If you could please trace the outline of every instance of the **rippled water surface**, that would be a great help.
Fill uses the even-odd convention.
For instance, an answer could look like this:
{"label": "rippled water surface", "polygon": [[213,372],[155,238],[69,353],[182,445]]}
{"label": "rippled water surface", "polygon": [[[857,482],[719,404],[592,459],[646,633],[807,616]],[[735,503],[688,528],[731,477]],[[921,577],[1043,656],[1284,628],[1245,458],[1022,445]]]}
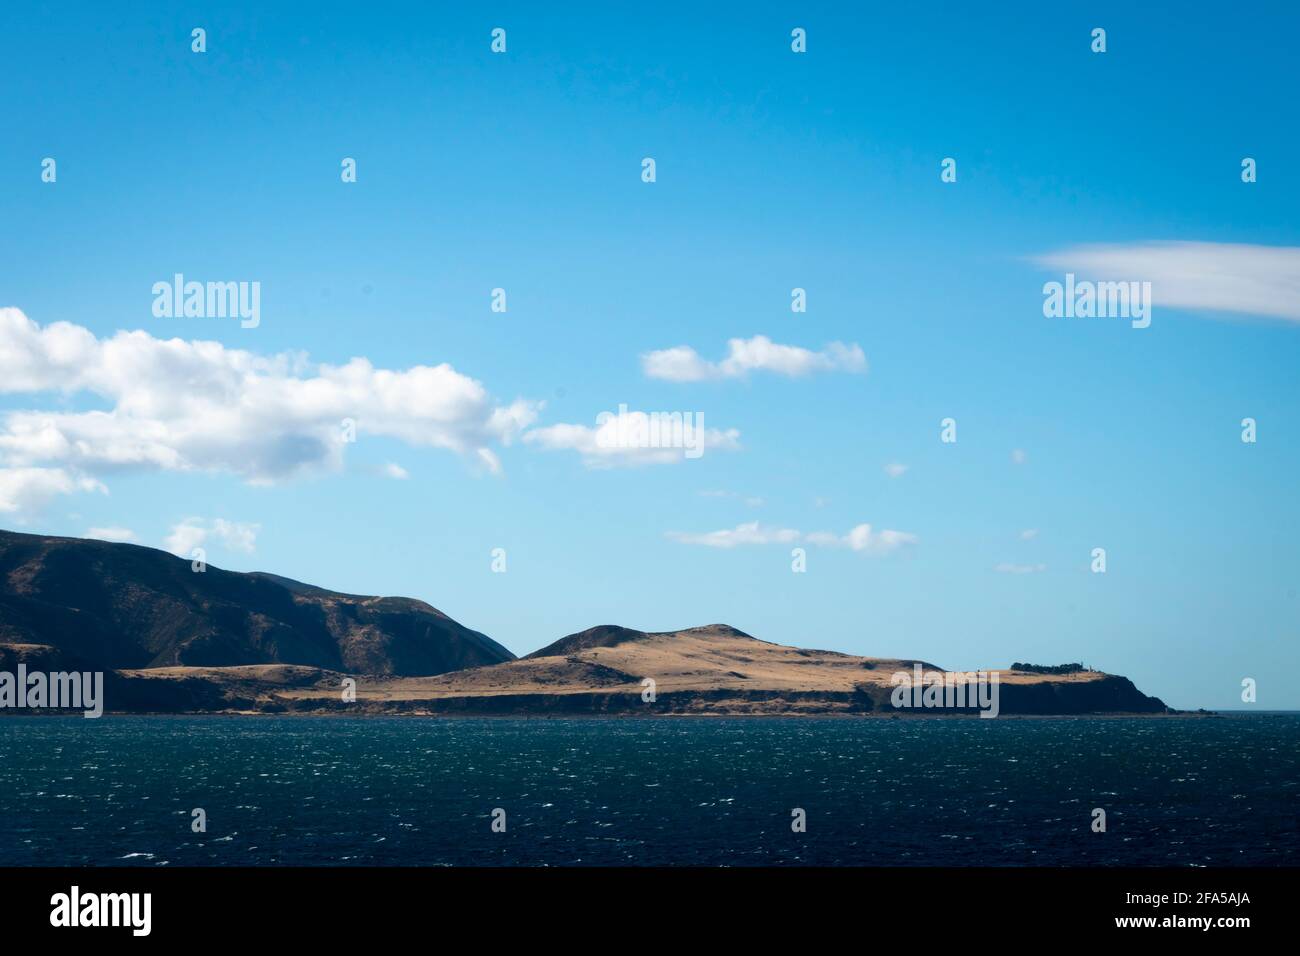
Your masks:
{"label": "rippled water surface", "polygon": [[[0,865],[372,864],[473,865],[659,864],[978,865],[1057,864],[1207,865],[1300,864],[1300,715],[1258,715],[1206,719],[533,719],[208,717],[0,718]],[[807,833],[791,832],[793,808],[806,810]],[[1106,809],[1107,832],[1091,832],[1092,810]],[[191,832],[192,809],[207,813],[207,833]],[[506,810],[506,833],[490,829],[494,807]]]}

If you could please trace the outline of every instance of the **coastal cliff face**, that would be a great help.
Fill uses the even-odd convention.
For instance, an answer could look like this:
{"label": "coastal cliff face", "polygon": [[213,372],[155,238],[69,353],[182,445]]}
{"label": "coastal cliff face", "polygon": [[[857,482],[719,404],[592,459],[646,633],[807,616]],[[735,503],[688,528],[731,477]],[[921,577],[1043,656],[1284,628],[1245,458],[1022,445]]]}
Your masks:
{"label": "coastal cliff face", "polygon": [[156,549],[97,541],[0,532],[0,643],[50,646],[97,669],[107,670],[181,665],[205,667],[281,663],[368,674],[428,675],[511,660],[514,655],[486,636],[464,627],[426,603],[406,598],[353,596],[325,590],[273,575],[233,573],[209,565],[202,573],[193,572],[191,562]]}
{"label": "coastal cliff face", "polygon": [[[724,624],[653,633],[605,624],[563,638],[523,658],[418,600],[345,595],[267,574],[237,574],[210,567],[202,574],[165,552],[128,545],[0,532],[0,670],[104,670],[105,708],[110,712],[196,713],[217,712],[488,715],[765,715],[928,716],[978,713],[973,695],[964,706],[901,703],[895,693],[900,673],[929,681],[967,679],[920,660],[865,657],[768,643]],[[1126,678],[1092,671],[1057,672],[997,671],[998,715],[1166,713],[1163,702],[1143,694]]]}

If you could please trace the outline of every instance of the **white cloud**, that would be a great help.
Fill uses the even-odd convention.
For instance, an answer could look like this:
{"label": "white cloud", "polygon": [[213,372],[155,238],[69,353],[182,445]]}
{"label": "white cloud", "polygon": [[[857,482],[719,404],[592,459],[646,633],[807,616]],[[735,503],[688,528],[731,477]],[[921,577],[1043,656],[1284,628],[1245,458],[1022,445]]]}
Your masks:
{"label": "white cloud", "polygon": [[223,542],[228,549],[252,554],[255,550],[256,538],[261,526],[257,524],[233,523],[217,518],[213,523],[212,528],[213,535]]}
{"label": "white cloud", "polygon": [[643,371],[647,377],[681,382],[688,381],[699,381],[714,377],[714,369],[691,348],[687,346],[678,346],[672,348],[644,353],[641,358]]}
{"label": "white cloud", "polygon": [[[671,428],[664,429],[656,445],[651,443],[650,417],[646,412],[621,410],[595,426],[564,423],[530,430],[524,434],[523,442],[549,450],[569,450],[578,452],[587,468],[602,468],[676,463],[700,457],[708,450],[731,451],[739,449],[739,432],[735,429],[720,430],[701,427],[703,414],[687,414],[674,434]],[[681,447],[663,447],[674,443]]]}
{"label": "white cloud", "polygon": [[196,517],[187,518],[173,526],[164,544],[168,551],[182,557],[189,557],[194,549],[202,546],[212,537],[229,550],[251,554],[255,551],[256,539],[261,525],[233,522],[223,519],[208,520]]}
{"label": "white cloud", "polygon": [[[261,356],[212,342],[157,339],[143,331],[123,332],[101,340],[83,327],[61,321],[42,328],[15,308],[0,309],[0,393],[47,392],[98,397],[106,407],[83,411],[13,411],[0,417],[0,465],[10,476],[7,483],[32,482],[31,468],[48,469],[47,487],[56,487],[58,473],[69,490],[78,482],[70,473],[100,475],[128,469],[229,472],[256,484],[273,482],[307,470],[340,467],[345,449],[342,422],[350,418],[360,436],[386,436],[413,446],[442,448],[477,460],[493,471],[500,469],[493,445],[507,445],[535,420],[541,405],[522,400],[503,406],[493,401],[482,384],[445,364],[387,371],[357,357],[342,366],[313,365],[302,355]],[[0,491],[0,508],[19,499]]]}
{"label": "white cloud", "polygon": [[1017,448],[1012,450],[1010,454],[1010,459],[1013,464],[1020,465],[1024,464],[1027,460],[1027,453],[1022,449]]}
{"label": "white cloud", "polygon": [[1027,541],[1036,538],[1039,533],[1039,529],[1024,529],[1019,534],[1020,540]]}
{"label": "white cloud", "polygon": [[899,478],[908,471],[909,466],[901,463],[894,462],[884,465],[884,472],[891,478]]}
{"label": "white cloud", "polygon": [[409,472],[401,466],[393,462],[389,462],[384,465],[382,472],[386,477],[398,480],[404,480],[409,479]]}
{"label": "white cloud", "polygon": [[164,542],[164,546],[169,552],[182,557],[189,557],[194,548],[201,546],[207,538],[207,529],[199,523],[201,519],[187,519],[173,526],[170,533]]}
{"label": "white cloud", "polygon": [[804,534],[794,529],[766,527],[757,522],[742,523],[735,528],[704,533],[668,532],[667,537],[681,543],[720,548],[732,548],[743,545],[783,543],[805,543],[823,547],[846,547],[854,551],[876,555],[885,555],[918,542],[918,536],[909,533],[886,529],[876,532],[870,524],[860,524],[843,536],[828,532],[815,532]]}
{"label": "white cloud", "polygon": [[85,475],[75,474],[61,468],[29,467],[0,467],[0,513],[25,514],[38,511],[54,497],[80,491],[107,493],[106,487],[98,481]]}
{"label": "white cloud", "polygon": [[1150,281],[1154,304],[1162,306],[1253,315],[1300,321],[1300,247],[1177,241],[1146,241],[1133,243],[1082,245],[1035,257],[1034,261],[1045,268],[1075,273],[1088,279],[1119,281]]}
{"label": "white cloud", "polygon": [[797,530],[764,527],[758,522],[742,523],[733,529],[696,534],[681,532],[670,532],[666,535],[671,539],[683,543],[720,548],[730,548],[745,545],[796,542],[802,537]]}
{"label": "white cloud", "polygon": [[817,353],[800,347],[775,343],[765,336],[758,335],[747,340],[736,338],[728,341],[729,355],[718,363],[704,360],[691,346],[680,346],[642,354],[643,372],[647,377],[678,382],[686,382],[743,377],[751,372],[762,371],[793,377],[797,377],[820,371],[866,372],[867,366],[865,355],[859,346],[833,342]]}
{"label": "white cloud", "polygon": [[860,524],[852,529],[842,541],[853,550],[874,554],[888,554],[907,546],[915,544],[920,540],[913,534],[887,529],[875,532],[870,524]]}
{"label": "white cloud", "polygon": [[113,542],[133,542],[137,540],[136,534],[130,529],[122,527],[92,527],[83,535],[87,538]]}
{"label": "white cloud", "polygon": [[1005,573],[1019,575],[1044,572],[1048,567],[1044,564],[1027,565],[1008,563],[1003,563],[996,566],[994,570],[1000,573]]}

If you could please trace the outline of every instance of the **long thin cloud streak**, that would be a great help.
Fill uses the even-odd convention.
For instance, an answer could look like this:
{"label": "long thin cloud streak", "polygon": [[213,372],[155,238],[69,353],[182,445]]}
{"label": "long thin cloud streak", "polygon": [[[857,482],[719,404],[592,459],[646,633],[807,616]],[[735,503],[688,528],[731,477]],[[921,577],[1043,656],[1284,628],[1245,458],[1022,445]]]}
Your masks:
{"label": "long thin cloud streak", "polygon": [[1036,265],[1097,280],[1151,281],[1155,306],[1255,315],[1300,322],[1300,247],[1177,241],[1147,241],[1138,243],[1082,245],[1034,257]]}

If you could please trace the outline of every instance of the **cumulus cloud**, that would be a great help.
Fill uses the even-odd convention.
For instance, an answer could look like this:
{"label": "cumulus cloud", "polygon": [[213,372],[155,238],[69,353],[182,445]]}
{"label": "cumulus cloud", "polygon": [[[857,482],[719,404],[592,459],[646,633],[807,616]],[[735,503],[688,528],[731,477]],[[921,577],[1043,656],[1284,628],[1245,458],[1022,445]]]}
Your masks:
{"label": "cumulus cloud", "polygon": [[401,466],[393,462],[389,462],[384,465],[382,472],[386,477],[397,480],[404,480],[409,479],[409,472]]}
{"label": "cumulus cloud", "polygon": [[0,467],[0,513],[15,514],[24,514],[39,510],[54,497],[80,491],[107,493],[107,488],[100,482],[88,476],[75,474],[61,468],[29,467]]}
{"label": "cumulus cloud", "polygon": [[859,524],[843,535],[826,532],[813,532],[806,534],[794,529],[768,527],[756,522],[742,523],[735,528],[703,533],[668,532],[666,537],[681,543],[727,549],[745,545],[803,543],[824,547],[845,547],[858,552],[876,555],[888,554],[919,542],[915,534],[886,529],[875,531],[870,524]]}
{"label": "cumulus cloud", "polygon": [[235,522],[224,519],[208,520],[192,516],[174,525],[164,543],[167,551],[182,557],[189,557],[194,549],[205,545],[210,539],[214,539],[228,550],[251,554],[255,551],[256,541],[261,525]]}
{"label": "cumulus cloud", "polygon": [[202,545],[207,537],[207,529],[202,524],[200,519],[188,519],[173,527],[164,542],[164,547],[169,551],[177,556],[188,557],[192,554],[193,549]]}
{"label": "cumulus cloud", "polygon": [[59,493],[97,483],[94,477],[125,470],[200,471],[229,472],[253,483],[270,483],[307,470],[340,467],[345,447],[345,421],[352,422],[357,434],[391,437],[413,446],[440,448],[475,459],[492,471],[500,470],[494,446],[508,444],[535,421],[541,405],[521,399],[507,405],[496,404],[481,383],[444,364],[396,370],[377,368],[364,358],[354,358],[342,366],[312,365],[302,354],[260,355],[213,342],[158,339],[143,331],[123,332],[102,340],[83,327],[62,321],[43,328],[15,308],[0,309],[0,393],[57,393],[99,402],[103,407],[74,411],[13,410],[0,418],[0,511],[40,500],[40,487]]}
{"label": "cumulus cloud", "polygon": [[1218,312],[1236,313],[1300,321],[1300,247],[1181,241],[1145,241],[1132,243],[1081,245],[1034,257],[1034,261],[1045,268],[1075,273],[1087,279],[1119,281],[1150,281],[1155,305]]}
{"label": "cumulus cloud", "polygon": [[524,434],[523,442],[548,450],[578,451],[585,466],[592,468],[632,467],[653,464],[670,464],[701,457],[709,450],[731,451],[738,450],[740,433],[735,429],[720,430],[704,427],[702,413],[674,413],[665,418],[665,413],[649,413],[621,408],[617,414],[602,413],[595,426],[566,423],[532,429]]}
{"label": "cumulus cloud", "polygon": [[136,534],[130,528],[110,526],[111,527],[93,527],[87,530],[84,536],[87,538],[119,543],[126,542],[133,542],[137,540]]}
{"label": "cumulus cloud", "polygon": [[692,348],[685,345],[642,354],[642,370],[647,377],[678,382],[688,382],[743,377],[752,372],[765,371],[791,377],[798,377],[820,371],[866,372],[867,366],[865,355],[857,344],[847,345],[834,341],[818,353],[800,347],[775,343],[765,336],[758,335],[746,340],[737,338],[729,340],[727,357],[717,362],[706,361]]}

